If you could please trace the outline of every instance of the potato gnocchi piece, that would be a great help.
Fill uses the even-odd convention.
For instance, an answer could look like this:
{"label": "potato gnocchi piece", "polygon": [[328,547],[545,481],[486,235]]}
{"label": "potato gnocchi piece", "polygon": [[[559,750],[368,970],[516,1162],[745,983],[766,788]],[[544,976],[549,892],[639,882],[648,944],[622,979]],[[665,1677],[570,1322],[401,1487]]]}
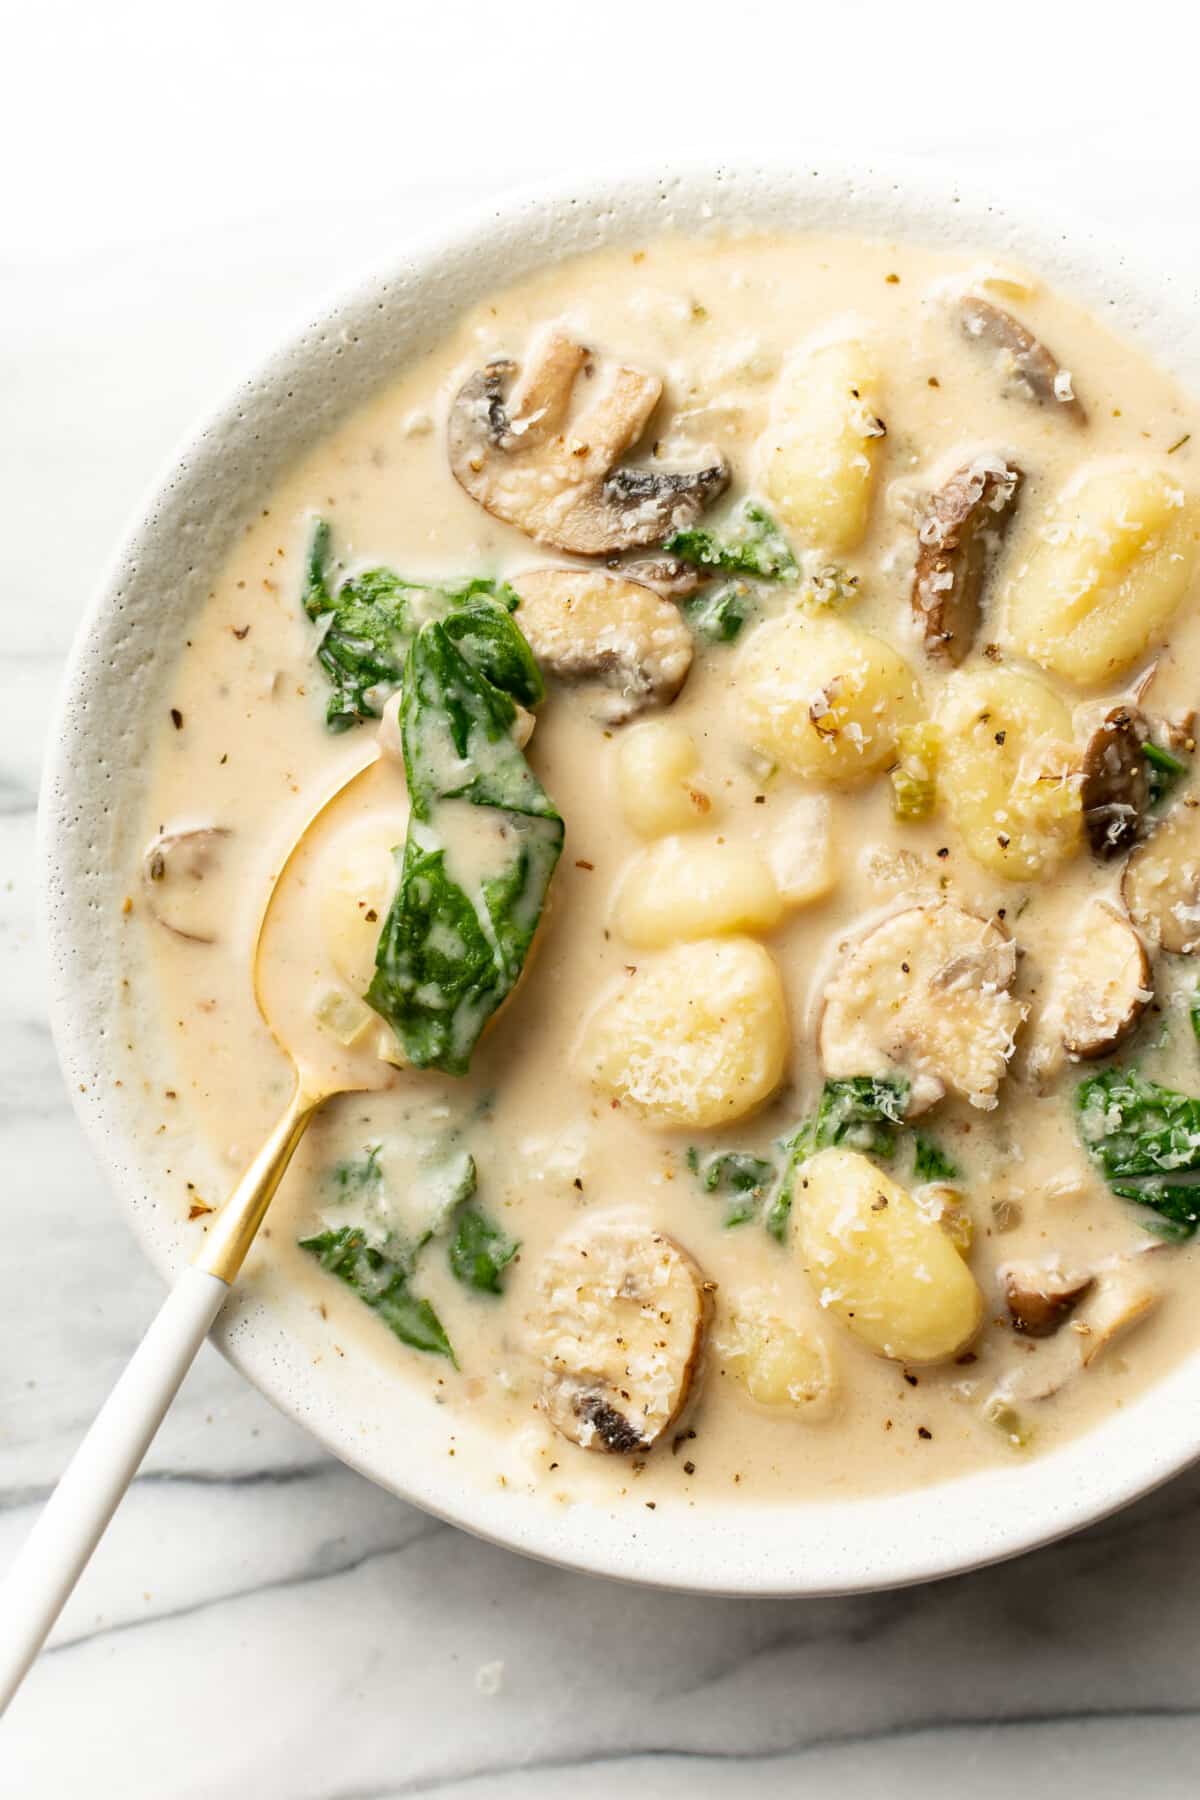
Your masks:
{"label": "potato gnocchi piece", "polygon": [[910,1365],[945,1361],[964,1351],[978,1330],[983,1318],[983,1297],[971,1271],[949,1237],[900,1185],[859,1152],[834,1148],[822,1151],[803,1165],[797,1177],[797,1212],[801,1253],[819,1302],[875,1353]]}
{"label": "potato gnocchi piece", "polygon": [[831,807],[828,799],[820,795],[803,795],[792,803],[776,828],[767,851],[767,859],[785,907],[796,908],[815,903],[828,895],[838,883],[839,871],[831,825]]}
{"label": "potato gnocchi piece", "polygon": [[788,1016],[778,968],[766,950],[748,938],[733,938],[682,944],[640,964],[609,991],[585,1026],[578,1056],[580,1068],[599,1088],[631,1106],[655,1126],[715,1127],[739,1119],[762,1103],[779,1084],[789,1045]]}
{"label": "potato gnocchi piece", "polygon": [[372,821],[348,838],[337,841],[333,872],[323,880],[319,903],[320,924],[327,955],[338,974],[356,996],[364,995],[374,975],[376,947],[397,878],[393,848],[404,843],[405,823],[401,818],[385,826]]}
{"label": "potato gnocchi piece", "polygon": [[756,1406],[813,1423],[828,1418],[835,1406],[837,1386],[832,1356],[823,1335],[804,1322],[790,1322],[781,1317],[765,1294],[747,1293],[739,1296],[722,1315],[714,1347],[724,1369],[740,1382]]}
{"label": "potato gnocchi piece", "polygon": [[855,783],[886,767],[894,758],[899,728],[921,717],[921,695],[915,675],[903,657],[886,642],[846,622],[796,611],[768,621],[753,634],[742,652],[735,670],[744,727],[756,748],[795,774],[835,784]]}
{"label": "potato gnocchi piece", "polygon": [[1167,471],[1153,465],[1117,464],[1095,466],[1070,485],[1049,508],[1026,562],[1010,579],[1005,593],[1003,643],[1067,680],[1082,685],[1098,684],[1117,677],[1158,640],[1192,580],[1200,531],[1200,506]]}
{"label": "potato gnocchi piece", "polygon": [[1009,670],[995,669],[950,677],[940,701],[936,718],[941,728],[941,790],[969,854],[987,869],[1013,880],[1042,879],[1079,850],[1082,840],[1081,778],[1067,708],[1042,680]]}
{"label": "potato gnocchi piece", "polygon": [[859,339],[847,339],[802,350],[791,357],[782,371],[764,443],[764,487],[784,523],[806,542],[837,556],[856,548],[867,528],[884,428],[874,400],[879,377],[873,351]]}
{"label": "potato gnocchi piece", "polygon": [[544,1369],[538,1401],[559,1433],[586,1450],[623,1454],[648,1450],[677,1418],[688,1398],[711,1310],[711,1288],[689,1255],[672,1239],[647,1225],[614,1217],[592,1222],[557,1245],[542,1264],[537,1286],[538,1309],[531,1319],[531,1348]]}
{"label": "potato gnocchi piece", "polygon": [[966,1097],[977,1109],[994,1109],[998,1086],[1005,1073],[1026,1008],[1010,994],[1016,967],[1015,946],[1000,926],[949,903],[905,909],[874,928],[852,947],[824,989],[818,1045],[827,1078],[906,1075],[910,1083],[909,1115],[921,1113],[950,1091]]}
{"label": "potato gnocchi piece", "polygon": [[709,816],[713,802],[700,776],[698,752],[692,735],[679,721],[664,719],[640,724],[622,735],[616,750],[617,790],[622,811],[631,828],[643,837],[653,838],[679,832]]}
{"label": "potato gnocchi piece", "polygon": [[667,837],[633,858],[621,882],[613,909],[617,932],[634,946],[650,948],[728,933],[770,930],[783,917],[783,902],[770,869],[762,858],[734,843],[711,841],[700,843]]}

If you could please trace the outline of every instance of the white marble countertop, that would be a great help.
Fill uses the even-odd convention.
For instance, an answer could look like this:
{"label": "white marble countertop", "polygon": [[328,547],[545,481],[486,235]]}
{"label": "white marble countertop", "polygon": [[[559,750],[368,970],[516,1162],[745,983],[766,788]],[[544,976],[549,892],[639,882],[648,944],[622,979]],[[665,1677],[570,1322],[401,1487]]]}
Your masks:
{"label": "white marble countertop", "polygon": [[[151,1315],[160,1293],[91,1163],[52,1055],[35,927],[34,804],[47,713],[79,611],[126,517],[174,439],[296,316],[423,223],[519,180],[620,152],[654,161],[749,152],[923,156],[989,188],[1057,189],[1062,209],[1167,247],[1192,258],[1200,183],[1188,103],[1197,27],[1154,3],[1072,37],[1071,12],[1009,0],[1006,44],[991,43],[997,12],[847,0],[825,21],[744,0],[736,24],[709,0],[658,9],[638,27],[636,58],[670,73],[654,109],[629,104],[593,144],[631,44],[617,29],[585,33],[570,7],[518,3],[506,12],[450,3],[422,22],[363,0],[172,8],[118,0],[98,9],[46,3],[9,26],[0,150],[0,489],[5,513],[0,728],[0,1568]],[[844,1601],[743,1603],[641,1593],[532,1565],[424,1518],[329,1459],[207,1350],[54,1637],[0,1731],[0,1792],[17,1800],[363,1800],[396,1796],[601,1800],[627,1779],[654,1796],[1005,1797],[1028,1783],[1064,1796],[1193,1795],[1200,1750],[1194,1577],[1200,1577],[1200,1470],[1086,1535],[1011,1565],[917,1591]],[[567,77],[582,53],[594,80],[585,105]]]}

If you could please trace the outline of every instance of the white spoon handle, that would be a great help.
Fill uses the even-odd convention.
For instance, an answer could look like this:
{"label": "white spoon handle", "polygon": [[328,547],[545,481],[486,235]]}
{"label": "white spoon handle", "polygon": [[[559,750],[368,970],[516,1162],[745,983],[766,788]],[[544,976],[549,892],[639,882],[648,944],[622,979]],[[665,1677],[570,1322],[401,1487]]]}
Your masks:
{"label": "white spoon handle", "polygon": [[170,1293],[67,1468],[0,1587],[0,1714],[4,1711],[42,1645],[139,1466],[167,1410],[230,1290],[226,1282],[196,1267],[188,1269]]}

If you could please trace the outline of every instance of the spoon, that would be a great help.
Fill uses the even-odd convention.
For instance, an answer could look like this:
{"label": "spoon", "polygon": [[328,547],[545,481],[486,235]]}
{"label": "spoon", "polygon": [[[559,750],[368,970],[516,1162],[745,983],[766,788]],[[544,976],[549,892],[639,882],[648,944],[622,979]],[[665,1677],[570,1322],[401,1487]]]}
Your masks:
{"label": "spoon", "polygon": [[332,816],[352,796],[361,803],[370,798],[375,782],[394,793],[403,780],[375,747],[369,761],[343,782],[309,819],[274,878],[256,933],[252,965],[255,999],[265,1023],[291,1063],[296,1081],[287,1107],[213,1221],[197,1257],[174,1286],[65,1471],[0,1587],[0,1714],[16,1692],[137,1471],[168,1408],[229,1294],[293,1155],[313,1117],[331,1097],[383,1086],[392,1072],[373,1050],[325,1049],[314,1026],[312,1043],[296,1046],[295,1026],[282,1003],[290,982],[272,992],[269,947],[287,912],[294,887],[304,885],[304,860]]}

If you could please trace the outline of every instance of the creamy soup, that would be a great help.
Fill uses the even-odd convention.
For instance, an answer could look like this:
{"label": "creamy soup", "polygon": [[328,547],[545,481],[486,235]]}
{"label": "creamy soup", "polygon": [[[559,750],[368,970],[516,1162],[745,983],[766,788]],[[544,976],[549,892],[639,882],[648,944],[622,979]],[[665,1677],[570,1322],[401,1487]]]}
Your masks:
{"label": "creamy soup", "polygon": [[[310,1081],[354,1081],[309,1129],[246,1274],[266,1293],[284,1282],[310,1299],[314,1352],[373,1361],[436,1396],[494,1429],[494,1477],[560,1497],[752,1492],[760,1498],[896,1490],[1043,1450],[1105,1417],[1194,1347],[1200,1072],[1191,953],[1200,941],[1200,849],[1191,776],[1198,635],[1192,580],[1199,528],[1189,405],[1163,373],[1024,271],[892,245],[752,236],[654,242],[557,266],[449,323],[443,344],[320,443],[252,516],[179,655],[154,756],[134,917],[177,1049],[169,1102],[148,1089],[147,1108],[186,1108],[235,1175],[287,1101],[294,1069],[256,1009],[254,945],[266,895],[283,869],[258,958],[258,996]],[[177,1203],[200,1238],[221,1196],[181,1168]]]}

